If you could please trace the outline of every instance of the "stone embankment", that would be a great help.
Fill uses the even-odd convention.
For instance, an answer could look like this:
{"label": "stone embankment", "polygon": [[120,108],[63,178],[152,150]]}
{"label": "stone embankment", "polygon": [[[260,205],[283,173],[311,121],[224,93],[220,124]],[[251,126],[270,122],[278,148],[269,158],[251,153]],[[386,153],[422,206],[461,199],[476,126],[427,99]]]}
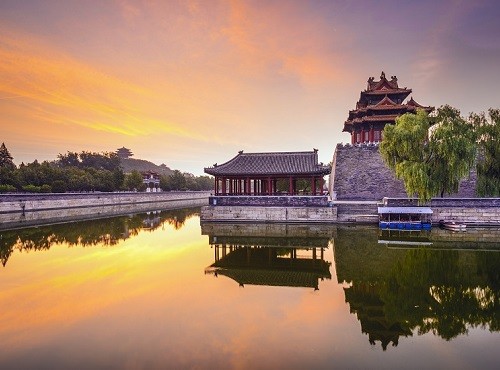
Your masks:
{"label": "stone embankment", "polygon": [[292,223],[333,223],[337,218],[335,207],[289,207],[237,206],[207,206],[202,208],[201,213],[201,220],[213,222],[266,222],[271,223],[275,222]]}
{"label": "stone embankment", "polygon": [[[378,206],[416,206],[418,201],[405,198],[384,198],[384,201],[334,201],[323,207],[313,206],[294,207],[290,206],[269,206],[211,205],[203,207],[201,213],[201,220],[206,222],[259,223],[330,223],[377,224],[379,219],[378,212]],[[433,211],[432,222],[438,224],[440,220],[454,221],[474,226],[485,226],[500,227],[500,198],[434,198],[429,205]]]}
{"label": "stone embankment", "polygon": [[[435,198],[427,205],[433,210],[432,219],[432,223],[439,223],[440,220],[450,221],[454,221],[470,225],[485,226],[491,226],[500,227],[500,198]],[[383,200],[386,206],[413,206],[417,205],[417,199],[397,198],[388,198]]]}
{"label": "stone embankment", "polygon": [[97,218],[130,213],[144,212],[154,210],[203,206],[208,203],[209,192],[183,192],[137,193],[133,192],[127,193],[76,193],[54,194],[16,194],[0,195],[0,228],[7,228],[41,224],[51,222],[57,222]]}
{"label": "stone embankment", "polygon": [[[335,194],[334,198],[338,200],[379,200],[385,197],[407,197],[403,182],[395,177],[394,173],[384,162],[380,154],[378,144],[346,145],[338,144],[334,152],[332,171],[330,177],[330,193]],[[468,198],[475,198],[476,173],[472,170],[469,177],[461,181],[458,193],[451,196],[457,198],[461,197]]]}

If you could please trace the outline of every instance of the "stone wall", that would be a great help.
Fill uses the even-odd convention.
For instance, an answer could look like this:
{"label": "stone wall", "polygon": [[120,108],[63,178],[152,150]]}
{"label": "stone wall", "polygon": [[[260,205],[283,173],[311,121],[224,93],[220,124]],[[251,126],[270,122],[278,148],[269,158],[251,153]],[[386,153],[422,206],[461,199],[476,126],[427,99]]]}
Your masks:
{"label": "stone wall", "polygon": [[131,193],[85,194],[87,195],[77,194],[16,195],[14,201],[14,196],[0,196],[0,229],[4,229],[69,221],[102,218],[117,215],[168,209],[195,207],[200,207],[208,203],[208,192],[178,192],[166,193]]}
{"label": "stone wall", "polygon": [[[338,144],[334,154],[332,172],[330,176],[330,193],[339,200],[380,200],[384,197],[407,197],[403,182],[395,178],[394,173],[385,164],[380,154],[378,145],[361,145],[355,146]],[[471,171],[470,176],[461,182],[458,193],[450,196],[457,197],[464,197],[471,198],[476,196],[475,193],[476,175],[475,171]]]}
{"label": "stone wall", "polygon": [[378,223],[379,218],[378,213],[378,205],[376,201],[364,201],[350,202],[334,201],[333,203],[337,210],[337,222],[342,223],[352,223],[363,224]]}
{"label": "stone wall", "polygon": [[331,225],[321,224],[306,225],[302,224],[268,223],[202,223],[201,224],[201,235],[243,237],[272,237],[305,238],[315,238],[322,237],[329,238],[335,235],[334,229]]}
{"label": "stone wall", "polygon": [[181,192],[140,193],[136,192],[110,193],[76,193],[54,194],[14,194],[0,195],[0,214],[14,212],[30,212],[46,210],[77,208],[87,208],[122,205],[136,205],[146,203],[168,202],[171,201],[193,199],[200,199],[207,200],[209,196],[209,192],[186,192]]}
{"label": "stone wall", "polygon": [[331,195],[335,194],[337,200],[381,200],[384,196],[399,197],[406,197],[406,192],[402,181],[396,179],[391,171],[383,162],[378,150],[378,146],[372,145],[367,145],[355,146],[338,144],[334,154],[332,172],[330,178]]}
{"label": "stone wall", "polygon": [[303,195],[305,196],[210,196],[209,201],[209,205],[226,206],[250,206],[273,207],[275,206],[280,207],[328,207],[328,196],[309,196]]}
{"label": "stone wall", "polygon": [[[437,223],[441,220],[463,222],[471,225],[500,226],[500,198],[434,198],[427,205],[433,210],[432,219],[432,223]],[[396,207],[401,206],[414,206],[418,205],[417,199],[398,198],[388,198],[383,200],[384,205]]]}
{"label": "stone wall", "polygon": [[270,223],[274,222],[307,223],[333,223],[337,221],[336,207],[266,207],[228,206],[214,206],[210,205],[202,208],[201,213],[201,222],[208,222],[266,222]]}

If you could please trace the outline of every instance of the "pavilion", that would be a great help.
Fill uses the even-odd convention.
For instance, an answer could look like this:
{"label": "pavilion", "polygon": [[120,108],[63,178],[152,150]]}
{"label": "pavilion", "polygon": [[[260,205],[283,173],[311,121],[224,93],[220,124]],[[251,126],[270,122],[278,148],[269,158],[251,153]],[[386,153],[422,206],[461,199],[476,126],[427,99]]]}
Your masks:
{"label": "pavilion", "polygon": [[[215,177],[214,191],[216,196],[235,195],[258,196],[289,195],[323,195],[324,182],[323,177],[331,173],[331,167],[318,162],[317,148],[312,151],[293,152],[247,153],[240,151],[234,158],[220,165],[215,164],[211,167],[205,168],[204,172]],[[306,180],[308,184],[307,193],[302,189],[298,189],[297,180]]]}

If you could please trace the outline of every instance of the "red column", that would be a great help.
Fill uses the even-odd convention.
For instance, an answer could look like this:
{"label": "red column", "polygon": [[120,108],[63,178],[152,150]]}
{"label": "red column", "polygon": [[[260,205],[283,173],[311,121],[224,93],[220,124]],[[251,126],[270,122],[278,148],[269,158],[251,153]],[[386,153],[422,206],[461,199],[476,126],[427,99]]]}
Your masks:
{"label": "red column", "polygon": [[269,176],[267,180],[267,185],[268,195],[271,195],[272,193],[272,188],[271,179]]}
{"label": "red column", "polygon": [[246,194],[250,194],[250,188],[251,190],[250,183],[250,179],[248,176],[246,179],[246,187],[245,192]]}
{"label": "red column", "polygon": [[313,176],[311,180],[311,191],[312,195],[316,195],[316,186],[315,177]]}
{"label": "red column", "polygon": [[351,134],[351,145],[354,145],[355,143],[355,138],[356,134],[354,130]]}
{"label": "red column", "polygon": [[369,142],[374,142],[374,132],[373,128],[374,127],[370,128],[369,135]]}
{"label": "red column", "polygon": [[289,195],[293,195],[293,180],[291,175],[289,178]]}
{"label": "red column", "polygon": [[217,176],[215,176],[214,183],[214,194],[217,195],[218,195],[218,180]]}
{"label": "red column", "polygon": [[226,195],[226,178],[223,177],[222,180],[222,195]]}

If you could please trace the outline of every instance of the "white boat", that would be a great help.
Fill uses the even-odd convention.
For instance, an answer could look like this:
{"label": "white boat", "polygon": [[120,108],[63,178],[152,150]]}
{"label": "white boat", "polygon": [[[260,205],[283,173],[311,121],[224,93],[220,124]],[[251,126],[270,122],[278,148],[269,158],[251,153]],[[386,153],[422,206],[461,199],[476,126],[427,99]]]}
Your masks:
{"label": "white boat", "polygon": [[466,224],[458,223],[457,223],[454,221],[440,221],[440,224],[443,228],[454,231],[466,231]]}

